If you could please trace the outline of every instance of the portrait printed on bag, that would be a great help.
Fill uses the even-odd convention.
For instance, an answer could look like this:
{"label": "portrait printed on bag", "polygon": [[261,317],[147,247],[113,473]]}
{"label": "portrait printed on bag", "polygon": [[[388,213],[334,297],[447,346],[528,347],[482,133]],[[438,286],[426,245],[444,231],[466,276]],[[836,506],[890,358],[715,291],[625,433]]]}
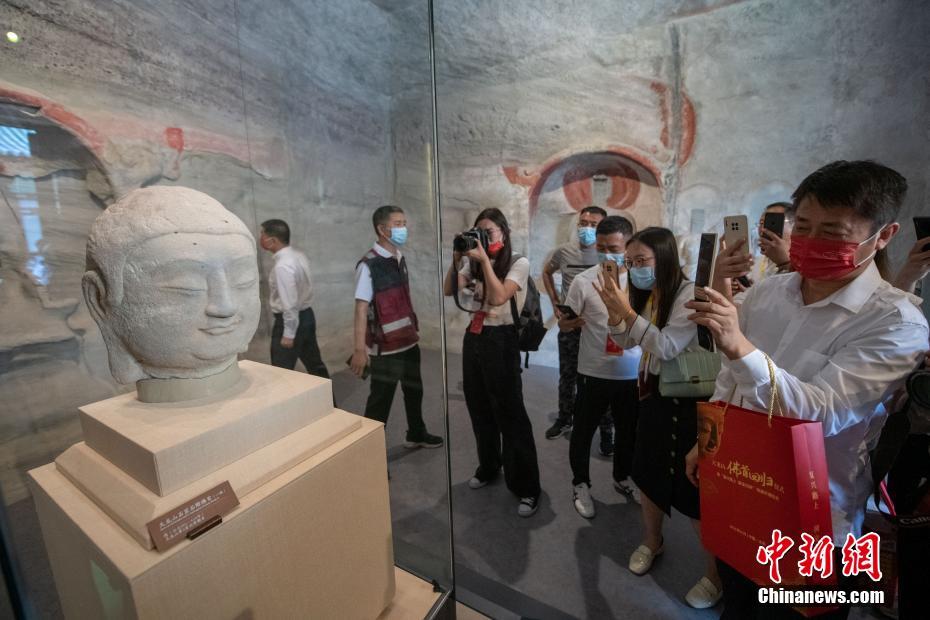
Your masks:
{"label": "portrait printed on bag", "polygon": [[709,403],[698,403],[698,441],[699,453],[701,457],[714,455],[720,449],[724,428],[724,420],[725,416],[723,408],[717,405]]}

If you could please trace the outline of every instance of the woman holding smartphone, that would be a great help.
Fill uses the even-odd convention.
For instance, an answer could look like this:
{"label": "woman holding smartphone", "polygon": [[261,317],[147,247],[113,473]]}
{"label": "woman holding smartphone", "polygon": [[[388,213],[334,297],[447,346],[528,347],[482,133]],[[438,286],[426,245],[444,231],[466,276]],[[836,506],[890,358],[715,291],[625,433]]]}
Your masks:
{"label": "woman holding smartphone", "polygon": [[[642,350],[639,372],[640,406],[633,463],[633,480],[640,489],[645,536],[643,542],[631,555],[628,568],[638,576],[648,572],[657,556],[664,552],[662,529],[664,515],[671,515],[672,506],[691,519],[697,530],[699,526],[699,498],[697,490],[686,477],[685,457],[694,444],[697,430],[696,398],[668,398],[658,393],[658,378],[662,362],[674,359],[684,352],[699,350],[696,326],[687,318],[691,312],[684,304],[694,299],[694,284],[686,279],[681,270],[675,237],[670,230],[651,226],[633,235],[627,243],[625,263],[630,276],[628,292],[624,291],[610,279],[600,278],[600,286],[594,285],[607,307],[611,335],[620,347],[640,346]],[[722,592],[713,557],[708,555],[706,573],[687,594],[686,600],[693,608],[710,608],[720,600]]]}
{"label": "woman holding smartphone", "polygon": [[474,225],[487,235],[487,252],[481,242],[463,255],[456,251],[444,281],[444,295],[453,295],[453,278],[457,278],[458,291],[471,291],[472,321],[464,336],[462,359],[463,369],[463,387],[467,407],[476,439],[479,466],[468,484],[471,489],[482,488],[497,477],[502,467],[507,488],[519,498],[518,513],[522,518],[532,516],[538,509],[540,487],[536,448],[531,424],[523,401],[518,334],[513,318],[511,299],[515,299],[518,315],[524,303],[529,275],[529,260],[513,255],[507,220],[499,209],[489,208],[479,213]]}

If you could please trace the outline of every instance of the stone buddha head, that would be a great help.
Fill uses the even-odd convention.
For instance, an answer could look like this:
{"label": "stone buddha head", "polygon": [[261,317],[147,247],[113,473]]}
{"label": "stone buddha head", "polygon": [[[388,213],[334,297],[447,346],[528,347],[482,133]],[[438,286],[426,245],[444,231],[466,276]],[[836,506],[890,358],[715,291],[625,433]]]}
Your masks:
{"label": "stone buddha head", "polygon": [[224,372],[236,364],[238,353],[245,351],[256,329],[260,312],[258,263],[254,238],[243,222],[210,196],[186,187],[156,186],[131,191],[96,218],[87,244],[85,272],[82,283],[84,298],[107,344],[111,373],[120,384],[152,379],[205,379]]}

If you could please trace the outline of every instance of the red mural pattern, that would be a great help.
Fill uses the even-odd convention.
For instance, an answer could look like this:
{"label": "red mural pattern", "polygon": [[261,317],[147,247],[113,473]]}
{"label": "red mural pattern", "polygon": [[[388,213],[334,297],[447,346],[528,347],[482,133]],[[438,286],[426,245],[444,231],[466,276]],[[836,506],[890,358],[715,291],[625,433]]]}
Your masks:
{"label": "red mural pattern", "polygon": [[[650,154],[629,146],[616,145],[594,151],[561,154],[548,160],[535,169],[512,165],[502,166],[502,170],[509,183],[529,188],[530,217],[536,212],[540,195],[545,191],[552,191],[561,188],[569,205],[576,211],[592,203],[593,192],[593,176],[606,175],[611,188],[606,202],[608,207],[621,210],[631,208],[639,197],[642,183],[662,188],[662,175],[659,163],[653,156],[657,148]],[[673,155],[675,167],[683,166],[691,156],[695,144],[696,120],[694,107],[689,97],[682,91],[679,97],[678,117],[679,121],[677,151]],[[650,81],[649,87],[656,97],[655,104],[661,127],[657,140],[658,145],[670,150],[675,148],[672,138],[673,98],[669,85],[658,81]]]}

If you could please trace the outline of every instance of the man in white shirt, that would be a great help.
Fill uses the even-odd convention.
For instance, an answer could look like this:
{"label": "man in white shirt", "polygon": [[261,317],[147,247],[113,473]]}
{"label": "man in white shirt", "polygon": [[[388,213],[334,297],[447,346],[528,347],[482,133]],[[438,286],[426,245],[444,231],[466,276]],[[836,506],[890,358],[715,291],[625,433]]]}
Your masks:
{"label": "man in white shirt", "polygon": [[315,333],[315,317],[311,306],[312,288],[308,258],[301,252],[290,246],[290,231],[287,223],[279,219],[271,219],[262,223],[259,243],[262,249],[273,253],[274,265],[269,275],[270,307],[274,317],[271,345],[271,362],[274,366],[293,370],[299,358],[309,373],[326,379],[330,376],[322,360]]}
{"label": "man in white shirt", "polygon": [[[603,208],[594,205],[583,208],[579,213],[577,225],[577,239],[556,248],[552,253],[543,269],[542,280],[553,307],[555,318],[561,318],[558,305],[562,304],[576,275],[597,264],[596,227],[608,215]],[[572,428],[574,412],[579,394],[579,378],[577,369],[580,341],[580,330],[558,331],[559,367],[559,412],[554,423],[545,433],[546,439],[555,439]],[[613,431],[612,420],[606,413],[600,424],[601,434],[600,449],[603,456],[610,456],[613,452]],[[561,293],[555,288],[554,273],[561,274]]]}
{"label": "man in white shirt", "polygon": [[569,288],[565,303],[577,317],[573,319],[563,313],[558,326],[564,331],[580,329],[580,344],[577,367],[581,387],[570,443],[570,461],[573,473],[574,506],[580,515],[589,519],[595,517],[595,508],[590,492],[591,483],[589,469],[591,442],[600,421],[609,408],[616,432],[613,459],[614,488],[628,498],[633,498],[633,487],[628,479],[631,473],[638,406],[637,377],[641,354],[639,347],[621,349],[609,334],[607,309],[593,286],[606,263],[611,262],[619,275],[621,289],[627,289],[627,276],[624,264],[626,241],[634,232],[629,221],[619,216],[610,216],[600,222],[596,229],[596,244],[598,264],[577,275]]}
{"label": "man in white shirt", "polygon": [[[709,327],[724,358],[712,400],[727,400],[735,386],[734,402],[758,411],[766,411],[771,394],[767,356],[774,362],[777,387],[786,415],[795,418],[822,422],[829,479],[834,542],[840,550],[849,535],[860,536],[866,501],[872,487],[868,452],[874,446],[884,421],[884,404],[916,366],[928,344],[928,326],[913,297],[884,281],[874,263],[875,253],[885,248],[900,226],[895,220],[907,188],[906,180],[895,171],[871,161],[837,161],[807,176],[792,196],[797,209],[789,256],[795,272],[772,276],[751,288],[739,309],[717,290],[706,289],[709,302],[690,302],[693,322]],[[722,617],[751,618],[759,611],[755,586],[724,564],[719,567],[728,604]],[[688,469],[693,482],[697,461],[697,446],[688,456]]]}
{"label": "man in white shirt", "polygon": [[378,240],[359,262],[356,269],[354,336],[354,353],[349,362],[353,373],[364,378],[368,369],[371,375],[371,388],[364,415],[386,425],[398,382],[403,392],[407,421],[405,448],[437,448],[443,445],[443,438],[428,433],[422,415],[423,388],[420,369],[421,357],[418,341],[418,323],[411,299],[406,261],[399,248],[407,242],[407,221],[403,210],[396,206],[384,205],[375,210],[372,221]]}

